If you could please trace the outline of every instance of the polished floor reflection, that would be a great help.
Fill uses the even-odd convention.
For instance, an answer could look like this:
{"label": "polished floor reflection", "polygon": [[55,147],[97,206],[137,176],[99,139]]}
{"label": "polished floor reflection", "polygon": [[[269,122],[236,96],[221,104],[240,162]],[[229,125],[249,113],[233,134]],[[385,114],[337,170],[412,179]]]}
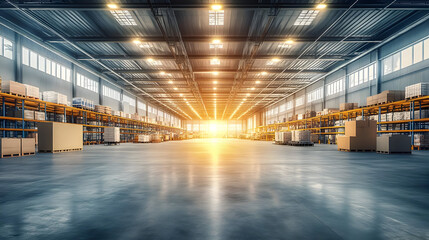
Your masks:
{"label": "polished floor reflection", "polygon": [[0,159],[0,239],[199,239],[247,239],[429,239],[429,151],[415,152],[411,155],[381,155],[373,153],[351,153],[337,152],[334,145],[322,145],[305,148],[274,145],[270,143],[243,140],[205,139],[155,144],[125,144],[118,146],[87,146],[83,152],[56,154],[40,154],[28,157]]}

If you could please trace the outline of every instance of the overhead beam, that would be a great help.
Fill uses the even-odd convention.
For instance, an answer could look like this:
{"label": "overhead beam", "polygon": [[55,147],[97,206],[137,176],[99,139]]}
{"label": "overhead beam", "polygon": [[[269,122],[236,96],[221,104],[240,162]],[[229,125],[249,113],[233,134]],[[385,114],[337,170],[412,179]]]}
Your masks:
{"label": "overhead beam", "polygon": [[[66,39],[69,41],[79,43],[132,43],[133,40],[137,38],[144,42],[165,43],[165,39],[160,36],[132,36],[124,37],[71,37]],[[382,41],[367,37],[354,37],[352,36],[342,41],[345,38],[337,37],[323,37],[317,40],[319,42],[324,42],[333,43],[337,42],[350,43],[378,43]],[[288,39],[293,39],[294,42],[301,43],[306,43],[313,42],[317,39],[313,37],[286,36],[288,37],[267,37],[265,42],[283,42]],[[250,38],[246,36],[218,36],[215,38],[221,39],[221,41],[225,43],[232,42],[244,42],[248,41],[252,42],[256,42],[258,40],[255,38]],[[212,36],[192,36],[188,37],[184,36],[182,38],[184,42],[203,42],[207,43],[212,41],[214,37]],[[48,38],[44,38],[44,41],[52,43],[63,43],[66,41],[64,39],[53,37]]]}
{"label": "overhead beam", "polygon": [[[147,69],[121,70],[117,69],[119,70],[113,70],[117,73],[128,74],[158,74],[162,71],[166,72],[167,73],[181,73],[181,71],[176,69],[161,69],[159,70]],[[263,71],[268,71],[266,72],[274,74],[281,73],[296,73],[301,72],[303,73],[322,74],[326,73],[326,71],[308,70],[285,70],[287,71],[279,70],[252,70],[247,72],[252,73],[259,73]],[[219,74],[226,73],[236,73],[237,71],[238,70],[230,69],[199,69],[192,71],[195,73],[207,73],[209,74],[214,72],[218,72]],[[103,70],[100,72],[105,73],[110,73],[110,71],[108,70]],[[170,78],[174,79],[174,76]]]}
{"label": "overhead beam", "polygon": [[[95,55],[91,58],[86,56],[78,56],[76,60],[87,61],[92,61],[107,60],[111,61],[120,60],[144,60],[148,59],[163,60],[175,60],[174,56],[168,55]],[[325,55],[323,56],[311,55],[300,56],[300,59],[311,60],[337,61],[341,61],[353,58],[342,55]],[[227,60],[241,60],[243,56],[239,55],[189,55],[189,59],[193,60],[200,59],[210,59],[215,58]],[[253,58],[259,60],[269,60],[275,58],[282,60],[293,60],[297,59],[300,55],[258,55]]]}
{"label": "overhead beam", "polygon": [[[73,11],[106,11],[110,10],[104,3],[66,3],[44,2],[39,3],[16,3],[18,7],[34,11],[50,11],[54,10]],[[171,8],[175,10],[202,9],[210,9],[210,4],[200,3],[202,2],[192,3],[176,3],[155,3],[151,5],[148,3],[120,3],[120,10],[135,10],[144,9],[148,10],[152,8]],[[303,9],[314,9],[316,4],[310,3],[278,3],[274,4],[266,3],[226,3],[222,4],[224,9],[243,9],[252,10],[264,8],[269,8]],[[404,11],[429,10],[428,6],[424,1],[418,2],[406,1],[408,2],[396,2],[384,10],[399,10]],[[387,4],[385,3],[376,2],[374,3],[358,3],[350,10],[379,10],[385,8]],[[345,10],[349,8],[351,4],[335,3],[330,3],[327,10]],[[3,1],[0,5],[0,10],[15,10],[15,8],[9,4]]]}

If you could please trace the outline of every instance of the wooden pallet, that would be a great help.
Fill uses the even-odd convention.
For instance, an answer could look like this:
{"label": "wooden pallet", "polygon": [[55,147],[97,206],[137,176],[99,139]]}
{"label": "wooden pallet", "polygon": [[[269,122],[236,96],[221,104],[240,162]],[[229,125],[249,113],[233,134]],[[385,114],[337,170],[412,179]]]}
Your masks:
{"label": "wooden pallet", "polygon": [[1,158],[15,157],[19,157],[22,155],[18,154],[7,154],[3,155],[2,153]]}
{"label": "wooden pallet", "polygon": [[29,153],[22,153],[21,157],[22,156],[26,156],[35,155],[35,152],[31,152]]}
{"label": "wooden pallet", "polygon": [[424,95],[417,95],[419,96],[415,96],[408,98],[406,98],[404,99],[408,100],[414,99],[426,96]]}
{"label": "wooden pallet", "polygon": [[377,153],[384,154],[411,154],[411,152],[396,152],[382,151],[376,151]]}
{"label": "wooden pallet", "polygon": [[110,146],[111,145],[118,145],[121,143],[119,142],[104,142],[104,145]]}
{"label": "wooden pallet", "polygon": [[14,93],[6,92],[5,93],[15,96],[22,97],[27,97],[24,95]]}
{"label": "wooden pallet", "polygon": [[338,149],[339,151],[348,152],[375,152],[375,150],[371,150],[355,149]]}
{"label": "wooden pallet", "polygon": [[25,96],[30,99],[40,100],[40,98],[31,96]]}
{"label": "wooden pallet", "polygon": [[279,145],[288,145],[288,143],[286,142],[274,141],[274,144]]}
{"label": "wooden pallet", "polygon": [[293,146],[314,146],[314,143],[310,142],[294,142],[290,141],[289,143],[288,141],[288,145]]}
{"label": "wooden pallet", "polygon": [[77,151],[81,151],[84,149],[80,148],[75,148],[77,149],[69,149],[53,150],[39,150],[40,153],[55,153],[68,152]]}

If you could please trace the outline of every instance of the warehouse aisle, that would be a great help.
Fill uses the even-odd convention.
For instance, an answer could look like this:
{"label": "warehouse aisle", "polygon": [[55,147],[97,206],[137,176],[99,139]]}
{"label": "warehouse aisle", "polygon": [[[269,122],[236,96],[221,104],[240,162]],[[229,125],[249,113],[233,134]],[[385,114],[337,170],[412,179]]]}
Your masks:
{"label": "warehouse aisle", "polygon": [[429,163],[428,152],[416,152],[411,156],[397,155],[393,156],[370,153],[349,153],[337,152],[334,145],[315,146],[309,152],[307,148],[274,145],[270,143],[242,140],[205,139],[157,144],[125,144],[118,146],[87,146],[83,152],[56,154],[39,154],[32,157],[0,159],[0,239],[223,239],[429,239],[429,184]]}

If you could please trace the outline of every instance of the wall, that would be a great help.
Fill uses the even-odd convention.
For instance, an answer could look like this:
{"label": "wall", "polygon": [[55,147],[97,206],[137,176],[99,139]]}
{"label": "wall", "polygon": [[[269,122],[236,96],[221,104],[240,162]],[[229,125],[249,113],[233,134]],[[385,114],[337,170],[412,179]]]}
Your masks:
{"label": "wall", "polygon": [[[373,63],[376,63],[376,69],[383,69],[382,61],[387,57],[415,43],[420,40],[429,38],[429,21],[427,21],[405,33],[375,50],[361,57],[357,60],[348,64],[344,67],[328,75],[302,90],[299,91],[286,99],[264,109],[260,112],[256,114],[261,114],[265,116],[267,121],[263,124],[269,124],[281,122],[295,114],[305,113],[307,110],[320,111],[324,108],[339,108],[340,103],[347,102],[357,102],[361,106],[365,106],[367,97],[378,93],[385,90],[405,90],[406,86],[421,82],[429,82],[429,59],[424,60],[407,67],[385,75],[384,76],[383,71],[375,73],[375,79],[352,87],[350,85],[350,74],[358,70],[366,67]],[[327,89],[329,84],[334,82],[344,77],[344,89],[337,93],[327,96]],[[307,94],[320,87],[323,87],[323,95],[322,99],[309,103]],[[272,112],[279,108],[285,103],[292,101],[294,105],[292,109],[272,114]],[[304,96],[306,104],[303,106],[295,107],[295,99]],[[248,116],[247,122],[251,121],[255,115]],[[429,44],[425,45],[429,49]],[[253,129],[248,126],[248,130]]]}

